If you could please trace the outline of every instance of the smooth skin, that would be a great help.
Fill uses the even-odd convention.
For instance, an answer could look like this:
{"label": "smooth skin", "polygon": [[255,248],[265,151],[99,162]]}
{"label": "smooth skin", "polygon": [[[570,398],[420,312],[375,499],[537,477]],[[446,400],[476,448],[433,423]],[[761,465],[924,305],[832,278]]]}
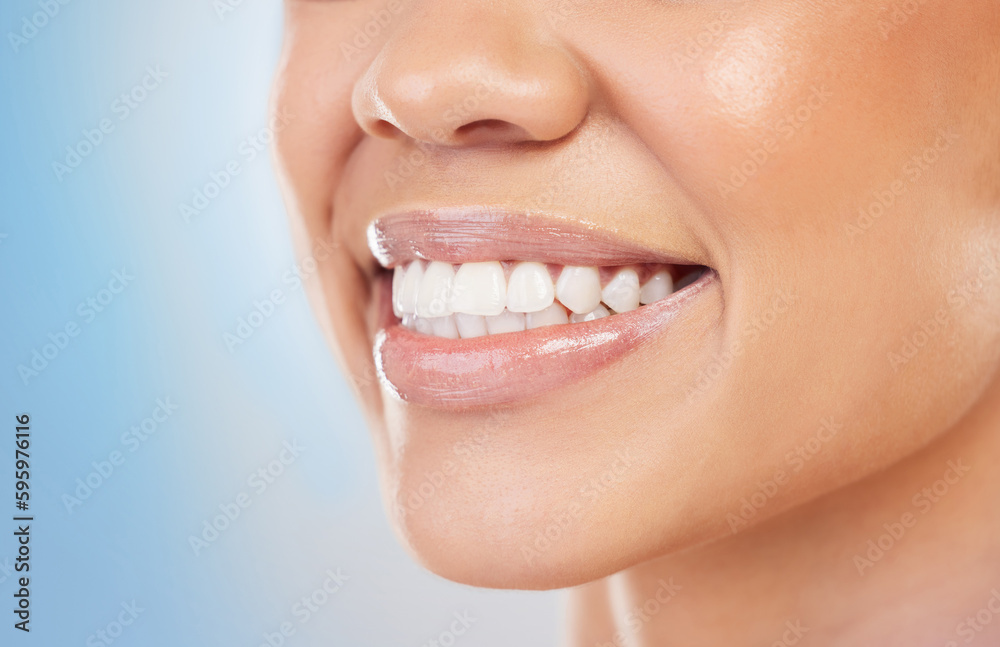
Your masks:
{"label": "smooth skin", "polygon": [[[274,110],[292,115],[275,147],[300,259],[314,256],[319,268],[308,288],[317,316],[361,400],[373,433],[387,510],[403,542],[423,565],[445,577],[477,586],[534,589],[572,587],[566,645],[956,645],[1000,642],[1000,612],[984,624],[992,589],[1000,586],[1000,200],[1000,5],[994,0],[545,1],[541,0],[286,1],[286,46],[273,97]],[[578,384],[505,408],[448,412],[409,405],[385,393],[374,376],[372,279],[380,271],[365,243],[365,229],[376,215],[394,210],[462,205],[526,209],[544,195],[547,215],[590,226],[716,269],[721,287],[687,313],[700,332],[677,340],[667,334]]]}

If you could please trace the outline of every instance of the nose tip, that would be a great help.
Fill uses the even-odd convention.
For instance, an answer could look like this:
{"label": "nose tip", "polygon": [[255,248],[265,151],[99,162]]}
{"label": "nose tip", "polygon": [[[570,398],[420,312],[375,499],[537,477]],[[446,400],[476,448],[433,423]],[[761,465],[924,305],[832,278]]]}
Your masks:
{"label": "nose tip", "polygon": [[494,16],[469,16],[457,26],[454,16],[443,22],[452,25],[445,33],[434,15],[423,14],[398,27],[356,83],[351,100],[356,121],[368,135],[386,139],[407,137],[417,141],[450,146],[465,146],[558,140],[573,131],[585,117],[589,107],[589,85],[583,70],[565,49],[530,34],[523,23],[507,23]]}

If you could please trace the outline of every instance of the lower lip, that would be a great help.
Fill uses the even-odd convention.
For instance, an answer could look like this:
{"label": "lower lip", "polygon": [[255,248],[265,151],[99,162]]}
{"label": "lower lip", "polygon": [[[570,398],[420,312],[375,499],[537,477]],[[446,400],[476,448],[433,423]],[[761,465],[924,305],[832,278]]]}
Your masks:
{"label": "lower lip", "polygon": [[710,269],[695,282],[666,298],[633,311],[586,322],[548,326],[525,331],[454,340],[417,333],[403,327],[391,312],[391,277],[382,277],[377,292],[380,328],[376,334],[373,350],[376,368],[381,383],[390,393],[404,401],[433,408],[456,410],[524,401],[550,390],[574,383],[617,361],[660,334],[669,332],[671,326],[692,302],[718,282],[718,274]]}

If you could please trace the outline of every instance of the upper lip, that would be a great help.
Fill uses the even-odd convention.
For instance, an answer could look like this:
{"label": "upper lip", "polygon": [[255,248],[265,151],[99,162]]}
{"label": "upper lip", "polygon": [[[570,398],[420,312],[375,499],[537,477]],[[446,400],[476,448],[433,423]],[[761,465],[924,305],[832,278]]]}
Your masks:
{"label": "upper lip", "polygon": [[457,263],[498,260],[528,260],[559,265],[620,265],[646,263],[659,263],[677,265],[697,265],[704,264],[669,250],[654,250],[628,240],[620,235],[595,226],[571,222],[547,215],[478,207],[453,208],[396,212],[378,217],[370,223],[367,229],[368,246],[377,261],[387,269],[418,259]]}

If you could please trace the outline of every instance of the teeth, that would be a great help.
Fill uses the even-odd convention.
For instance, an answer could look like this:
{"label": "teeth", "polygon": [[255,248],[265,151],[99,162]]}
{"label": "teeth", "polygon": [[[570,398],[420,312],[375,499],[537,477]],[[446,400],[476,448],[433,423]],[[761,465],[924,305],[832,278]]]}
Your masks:
{"label": "teeth", "polygon": [[423,334],[432,335],[433,333],[433,325],[429,319],[417,316],[414,316],[413,320],[416,331]]}
{"label": "teeth", "polygon": [[602,291],[602,302],[617,313],[630,311],[638,308],[640,304],[640,288],[638,274],[634,269],[625,268],[618,271]]}
{"label": "teeth", "polygon": [[490,316],[485,317],[487,329],[490,334],[495,334],[511,332],[516,332],[525,330],[525,315],[521,313],[510,312],[509,310],[504,310],[500,315]]}
{"label": "teeth", "polygon": [[452,296],[450,305],[451,311],[465,314],[489,316],[500,315],[505,309],[507,294],[503,268],[499,261],[464,263],[454,275]]}
{"label": "teeth", "polygon": [[642,286],[639,296],[639,300],[641,304],[649,304],[669,296],[673,291],[673,281],[669,272],[663,270],[656,273]]}
{"label": "teeth", "polygon": [[533,262],[521,262],[516,265],[511,273],[507,286],[507,309],[513,312],[528,313],[539,312],[550,306],[554,300],[554,286],[549,273],[544,264]]}
{"label": "teeth", "polygon": [[532,329],[545,326],[563,324],[569,323],[569,318],[566,313],[565,307],[558,303],[554,303],[542,311],[527,313],[525,316],[527,329]]}
{"label": "teeth", "polygon": [[[504,266],[512,264],[498,261],[464,263],[456,271],[451,263],[416,260],[405,266],[396,266],[392,279],[392,308],[404,327],[424,334],[450,339],[466,339],[488,335],[522,331],[546,326],[587,322],[631,311],[664,298],[697,279],[702,273],[694,266],[689,274],[675,284],[669,270],[662,265],[609,268],[564,266],[554,283],[546,264],[530,261],[513,263],[506,280]],[[602,289],[600,276],[603,271],[612,277]],[[640,286],[639,276],[651,273],[651,277]]]}
{"label": "teeth", "polygon": [[418,289],[424,274],[422,262],[418,260],[411,263],[407,269],[401,283],[400,294],[400,311],[404,314],[414,314],[416,311],[416,305],[418,294]]}
{"label": "teeth", "polygon": [[454,316],[456,321],[457,329],[461,338],[469,338],[483,336],[488,334],[488,332],[485,318],[480,315],[472,315],[461,313],[455,313]]}
{"label": "teeth", "polygon": [[396,266],[393,273],[392,286],[392,295],[393,311],[396,317],[400,317],[404,314],[402,306],[402,288],[403,282],[406,272],[402,266]]}
{"label": "teeth", "polygon": [[577,323],[591,321],[611,315],[607,308],[600,304],[596,308],[590,312],[583,314],[579,314],[575,313],[570,316],[570,322]]}
{"label": "teeth", "polygon": [[596,267],[587,267],[565,266],[556,283],[556,295],[560,302],[575,313],[584,314],[592,311],[601,302],[601,289],[599,272]]}
{"label": "teeth", "polygon": [[430,319],[432,326],[432,331],[435,336],[455,339],[459,339],[459,331],[456,325],[455,315],[447,315],[449,316],[435,317]]}
{"label": "teeth", "polygon": [[448,303],[455,273],[450,263],[436,262],[431,262],[427,267],[419,284],[415,308],[417,315],[421,317],[441,317],[453,314]]}

